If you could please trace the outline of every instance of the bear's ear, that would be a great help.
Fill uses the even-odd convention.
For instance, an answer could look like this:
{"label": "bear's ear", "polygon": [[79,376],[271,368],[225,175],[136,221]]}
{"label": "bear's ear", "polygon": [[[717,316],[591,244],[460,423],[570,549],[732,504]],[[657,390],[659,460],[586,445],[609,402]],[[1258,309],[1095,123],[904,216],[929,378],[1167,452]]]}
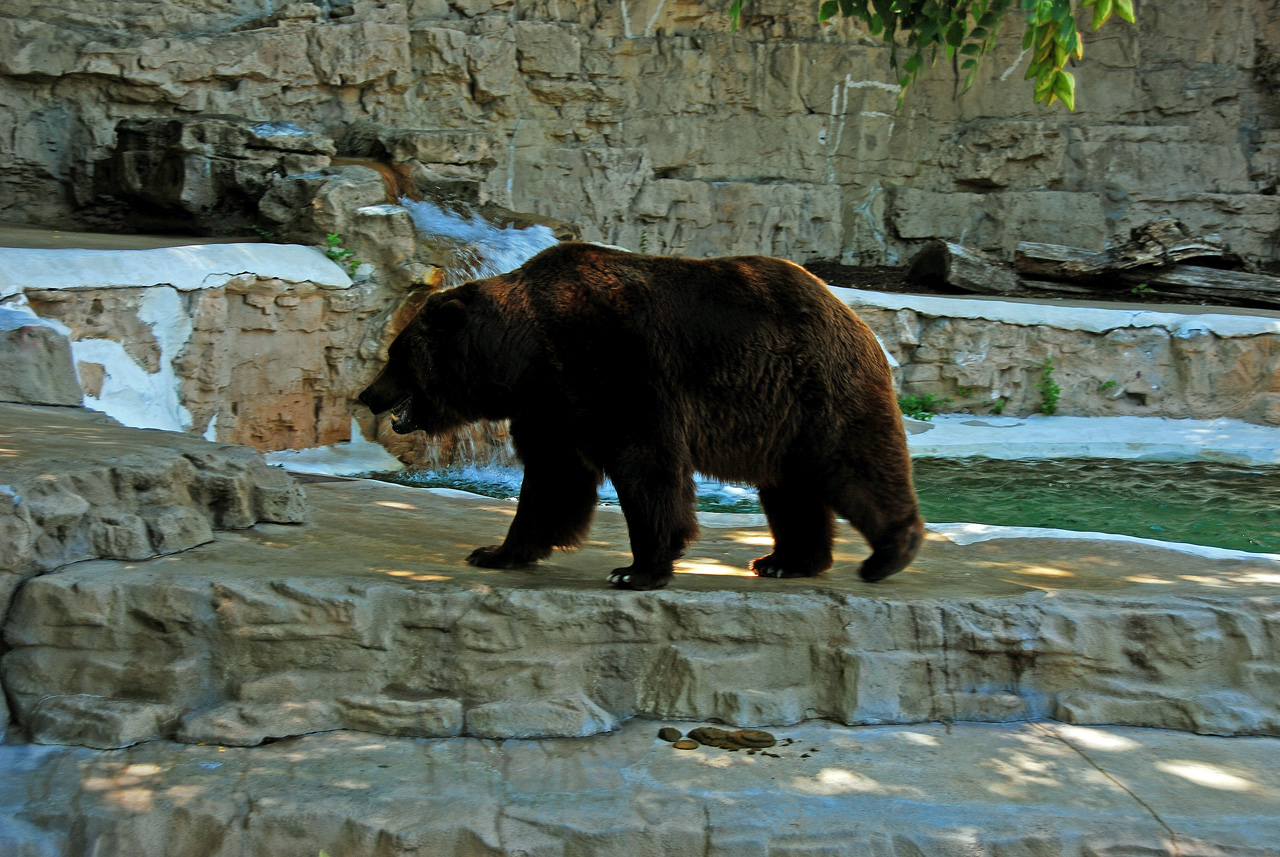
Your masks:
{"label": "bear's ear", "polygon": [[461,328],[466,321],[467,307],[461,300],[453,299],[444,303],[431,314],[431,324],[439,330],[446,332],[454,332]]}

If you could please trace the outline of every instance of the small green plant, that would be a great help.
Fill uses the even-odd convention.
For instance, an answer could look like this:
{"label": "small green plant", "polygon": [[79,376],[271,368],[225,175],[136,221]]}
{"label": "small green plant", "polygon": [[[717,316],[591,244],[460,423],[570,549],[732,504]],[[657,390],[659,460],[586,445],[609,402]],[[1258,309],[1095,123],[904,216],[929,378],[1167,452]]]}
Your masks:
{"label": "small green plant", "polygon": [[1007,403],[1004,398],[998,400],[991,405],[991,413],[998,416],[1002,414],[1005,409]]}
{"label": "small green plant", "polygon": [[1129,290],[1133,294],[1143,294],[1151,291],[1150,285],[1146,283],[1142,283],[1135,286]]}
{"label": "small green plant", "polygon": [[936,394],[925,394],[918,396],[899,397],[898,401],[901,411],[906,415],[912,418],[926,421],[932,419],[936,406],[952,402],[951,398],[940,397]]}
{"label": "small green plant", "polygon": [[975,392],[974,388],[959,386],[961,387],[957,387],[957,394],[963,398],[969,398],[973,396]]}
{"label": "small green plant", "polygon": [[1115,387],[1118,385],[1118,382],[1114,380],[1109,380],[1104,382],[1099,385],[1099,391],[1106,391]]}
{"label": "small green plant", "polygon": [[639,236],[638,249],[641,254],[644,254],[648,252],[648,234],[647,230],[642,229]]}
{"label": "small green plant", "polygon": [[350,274],[354,276],[362,261],[355,257],[354,251],[343,248],[341,236],[336,233],[328,233],[326,237],[326,255],[336,263],[347,268]]}
{"label": "small green plant", "polygon": [[265,241],[269,242],[274,241],[276,237],[275,233],[257,225],[254,225],[250,228]]}
{"label": "small green plant", "polygon": [[1054,368],[1051,357],[1047,357],[1041,368],[1041,375],[1037,387],[1040,392],[1042,401],[1041,410],[1047,415],[1055,415],[1062,388],[1053,380]]}

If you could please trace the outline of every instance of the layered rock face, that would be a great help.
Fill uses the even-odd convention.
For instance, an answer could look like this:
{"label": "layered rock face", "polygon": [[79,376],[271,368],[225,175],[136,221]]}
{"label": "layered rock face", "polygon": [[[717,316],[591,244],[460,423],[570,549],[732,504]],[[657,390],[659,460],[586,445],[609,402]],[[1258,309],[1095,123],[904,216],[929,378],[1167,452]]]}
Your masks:
{"label": "layered rock face", "polygon": [[1057,413],[1086,416],[1156,416],[1180,419],[1211,419],[1224,416],[1264,425],[1280,425],[1280,318],[1151,312],[1138,309],[1104,309],[872,294],[839,288],[837,292],[870,325],[897,366],[893,369],[901,395],[939,397],[934,410],[1029,415],[1045,409],[1047,386],[1052,386]]}
{"label": "layered rock face", "polygon": [[841,535],[832,574],[803,582],[757,579],[744,569],[769,536],[744,522],[709,529],[678,568],[671,590],[633,596],[606,589],[602,578],[625,542],[625,524],[617,511],[600,511],[589,544],[527,571],[489,572],[464,565],[465,546],[500,534],[508,522],[511,504],[358,481],[334,481],[309,489],[314,525],[224,535],[209,549],[141,564],[86,562],[26,582],[6,623],[2,678],[17,719],[37,741],[110,748],[158,738],[237,745],[342,728],[395,736],[582,736],[605,732],[633,716],[719,721],[742,726],[783,725],[820,717],[850,724],[1055,719],[1078,724],[1133,724],[1220,734],[1280,735],[1275,558],[1212,560],[1153,547],[1107,545],[1104,559],[1097,543],[1017,540],[961,548],[934,536],[914,566],[886,589],[861,584],[852,573],[863,551],[856,537]]}
{"label": "layered rock face", "polygon": [[[656,252],[707,255],[741,252],[893,264],[924,239],[943,238],[1004,252],[1021,239],[1094,247],[1153,217],[1178,217],[1197,232],[1219,232],[1238,251],[1259,261],[1276,260],[1280,225],[1280,106],[1272,45],[1280,43],[1280,10],[1265,0],[1204,4],[1173,0],[1142,9],[1138,27],[1111,25],[1088,41],[1086,60],[1077,66],[1081,107],[1074,113],[1032,106],[1013,20],[973,89],[957,98],[951,73],[938,66],[911,92],[901,113],[885,49],[847,22],[820,27],[813,9],[777,0],[752,3],[737,35],[717,4],[652,0],[531,2],[415,0],[410,3],[357,0],[349,5],[272,2],[71,2],[58,7],[19,1],[0,17],[1,152],[0,218],[43,223],[122,224],[122,201],[146,195],[114,179],[132,128],[173,117],[230,114],[258,122],[287,122],[341,141],[356,123],[369,120],[394,128],[482,135],[437,145],[468,150],[466,164],[411,146],[437,180],[479,181],[480,199],[576,223],[584,237]],[[281,152],[274,177],[302,169]],[[219,168],[254,172],[248,161]]]}

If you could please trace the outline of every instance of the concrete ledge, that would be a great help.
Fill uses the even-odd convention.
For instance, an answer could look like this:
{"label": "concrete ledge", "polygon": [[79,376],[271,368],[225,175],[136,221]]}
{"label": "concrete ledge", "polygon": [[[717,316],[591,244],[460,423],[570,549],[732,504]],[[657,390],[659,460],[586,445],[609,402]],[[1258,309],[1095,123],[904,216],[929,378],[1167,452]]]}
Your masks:
{"label": "concrete ledge", "polygon": [[170,286],[182,292],[219,287],[238,277],[253,276],[278,279],[293,283],[312,282],[321,287],[345,289],[353,284],[348,274],[316,248],[300,245],[272,244],[202,244],[141,250],[32,249],[0,247],[0,299],[32,289],[71,289]]}
{"label": "concrete ledge", "polygon": [[728,857],[871,855],[898,857],[1135,855],[1193,857],[1273,857],[1280,854],[1280,740],[1218,739],[1142,729],[1088,729],[1046,724],[989,725],[967,724],[847,728],[821,722],[777,731],[780,744],[768,756],[706,748],[683,752],[654,737],[660,722],[636,721],[607,736],[576,740],[376,739],[351,731],[304,737],[250,750],[159,742],[118,752],[24,746],[0,746],[0,852],[14,855],[124,857],[257,857],[313,857],[321,851],[346,857],[489,855],[508,857],[579,855],[642,855]]}
{"label": "concrete ledge", "polygon": [[739,525],[709,527],[679,566],[676,583],[657,593],[616,592],[603,583],[608,570],[626,562],[626,535],[620,512],[601,509],[587,544],[528,571],[488,571],[464,565],[471,547],[500,541],[515,507],[509,502],[353,480],[310,484],[313,523],[302,527],[261,524],[185,553],[143,562],[83,562],[26,582],[6,623],[2,676],[17,719],[41,741],[116,746],[173,735],[184,741],[250,745],[281,737],[346,727],[389,735],[584,736],[637,716],[717,720],[742,726],[783,725],[820,717],[848,724],[1055,719],[1078,724],[1120,723],[1220,734],[1280,735],[1280,563],[1268,558],[1214,559],[1138,544],[1061,539],[1007,539],[960,546],[933,534],[913,568],[877,586],[858,581],[861,540],[843,528],[832,572],[810,580],[761,580],[746,570],[750,559],[768,550],[768,530]]}

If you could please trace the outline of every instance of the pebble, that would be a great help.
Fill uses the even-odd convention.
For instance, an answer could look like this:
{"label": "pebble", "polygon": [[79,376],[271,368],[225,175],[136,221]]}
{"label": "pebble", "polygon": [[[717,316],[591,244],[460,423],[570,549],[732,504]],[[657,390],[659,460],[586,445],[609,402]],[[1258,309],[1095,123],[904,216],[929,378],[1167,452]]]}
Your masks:
{"label": "pebble", "polygon": [[679,730],[673,727],[663,727],[658,732],[658,737],[662,740],[670,742],[674,742],[680,740],[683,736]]}
{"label": "pebble", "polygon": [[675,741],[673,745],[676,749],[687,750],[697,749],[700,746],[698,741],[685,738]]}
{"label": "pebble", "polygon": [[776,738],[770,733],[764,730],[746,729],[732,733],[729,738],[742,746],[753,748],[768,748],[776,745]]}

